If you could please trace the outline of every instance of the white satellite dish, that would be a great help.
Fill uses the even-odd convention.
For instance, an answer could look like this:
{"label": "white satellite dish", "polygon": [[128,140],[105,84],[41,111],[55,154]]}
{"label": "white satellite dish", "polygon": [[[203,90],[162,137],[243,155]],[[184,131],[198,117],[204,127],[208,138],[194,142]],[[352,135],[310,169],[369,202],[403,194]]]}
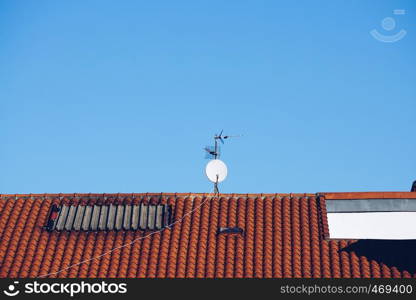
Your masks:
{"label": "white satellite dish", "polygon": [[210,181],[214,183],[218,183],[224,181],[227,176],[227,172],[228,172],[226,164],[222,161],[218,159],[214,159],[210,161],[209,161],[205,169],[206,175]]}

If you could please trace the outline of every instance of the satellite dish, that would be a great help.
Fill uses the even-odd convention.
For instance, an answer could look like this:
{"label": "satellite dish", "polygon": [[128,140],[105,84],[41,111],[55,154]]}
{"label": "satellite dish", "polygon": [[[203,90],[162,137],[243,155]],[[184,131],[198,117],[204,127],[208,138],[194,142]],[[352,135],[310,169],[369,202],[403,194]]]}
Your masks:
{"label": "satellite dish", "polygon": [[206,175],[210,181],[214,183],[218,183],[224,181],[227,176],[227,168],[226,164],[222,161],[218,159],[214,159],[210,161],[209,161],[206,167]]}

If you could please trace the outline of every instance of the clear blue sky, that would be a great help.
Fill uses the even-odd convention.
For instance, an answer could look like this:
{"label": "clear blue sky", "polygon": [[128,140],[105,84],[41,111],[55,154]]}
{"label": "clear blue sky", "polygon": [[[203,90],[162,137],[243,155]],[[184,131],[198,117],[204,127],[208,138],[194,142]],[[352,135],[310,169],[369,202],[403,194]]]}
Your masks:
{"label": "clear blue sky", "polygon": [[[107,1],[0,1],[0,193],[111,192],[210,192],[213,188],[204,175],[205,161],[202,148],[211,142],[212,135],[224,127],[226,133],[245,135],[224,145],[222,159],[228,164],[229,176],[221,186],[221,192],[293,192],[409,190],[416,177],[416,1]],[[373,28],[390,35],[404,29],[408,34],[397,43],[384,43],[374,39],[369,33]],[[386,17],[394,17],[397,28],[388,32],[379,24]],[[406,9],[406,15],[393,15],[393,9]]]}

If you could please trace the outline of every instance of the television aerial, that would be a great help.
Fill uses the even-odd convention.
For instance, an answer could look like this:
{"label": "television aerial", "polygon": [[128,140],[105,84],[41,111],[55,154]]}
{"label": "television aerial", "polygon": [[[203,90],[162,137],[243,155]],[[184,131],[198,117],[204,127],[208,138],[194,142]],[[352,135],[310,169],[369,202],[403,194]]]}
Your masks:
{"label": "television aerial", "polygon": [[219,159],[221,152],[219,142],[224,145],[224,140],[235,137],[240,137],[240,135],[223,135],[223,130],[218,134],[214,135],[214,146],[206,146],[204,149],[206,153],[205,158],[210,159],[210,160],[206,166],[205,171],[206,175],[211,182],[214,183],[214,193],[219,194],[218,184],[226,179],[228,173],[228,169],[226,165],[223,161]]}

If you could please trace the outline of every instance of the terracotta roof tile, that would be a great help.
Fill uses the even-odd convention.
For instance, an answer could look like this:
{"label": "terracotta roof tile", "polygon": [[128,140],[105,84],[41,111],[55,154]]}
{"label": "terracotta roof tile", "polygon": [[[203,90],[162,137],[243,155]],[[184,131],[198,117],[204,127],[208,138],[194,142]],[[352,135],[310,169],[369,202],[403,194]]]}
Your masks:
{"label": "terracotta roof tile", "polygon": [[[416,277],[415,267],[398,265],[348,249],[357,243],[353,240],[328,240],[328,230],[326,218],[325,199],[405,198],[416,198],[416,193],[388,193],[272,194],[246,194],[220,195],[219,199],[206,194],[74,194],[20,195],[0,195],[0,277],[36,277],[43,276],[64,278],[69,277],[96,277],[183,278],[188,277],[210,278],[219,277],[236,278],[249,277],[260,278],[283,277],[361,277]],[[137,204],[141,203],[168,204],[172,207],[174,225],[159,232],[145,231],[47,231],[45,227],[52,205],[86,205],[118,203],[123,204]],[[242,228],[242,234],[218,234],[219,227]]]}

